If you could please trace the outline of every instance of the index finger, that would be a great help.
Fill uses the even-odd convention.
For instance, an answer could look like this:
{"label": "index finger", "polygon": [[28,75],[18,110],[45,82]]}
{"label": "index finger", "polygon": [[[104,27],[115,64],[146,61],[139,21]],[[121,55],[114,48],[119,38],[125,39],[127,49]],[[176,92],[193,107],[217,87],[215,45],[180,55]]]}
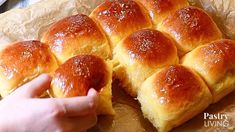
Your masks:
{"label": "index finger", "polygon": [[96,112],[96,109],[98,101],[98,96],[97,92],[93,89],[90,89],[87,96],[74,97],[70,98],[56,98],[55,100],[62,108],[64,113],[61,113],[69,116],[80,116],[87,115],[87,114]]}

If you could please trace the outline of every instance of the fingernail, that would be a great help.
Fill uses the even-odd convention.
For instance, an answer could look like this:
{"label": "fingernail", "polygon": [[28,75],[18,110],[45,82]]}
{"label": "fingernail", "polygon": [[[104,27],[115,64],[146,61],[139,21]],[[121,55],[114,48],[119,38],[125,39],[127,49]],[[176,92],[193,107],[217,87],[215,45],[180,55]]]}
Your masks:
{"label": "fingernail", "polygon": [[47,80],[51,80],[52,78],[52,77],[45,73],[42,74],[38,77],[46,79]]}
{"label": "fingernail", "polygon": [[98,100],[98,95],[97,91],[93,88],[90,88],[88,92],[88,96],[92,96],[93,97],[95,108],[97,106]]}
{"label": "fingernail", "polygon": [[97,91],[93,88],[90,88],[88,92],[88,96],[92,96],[97,95]]}

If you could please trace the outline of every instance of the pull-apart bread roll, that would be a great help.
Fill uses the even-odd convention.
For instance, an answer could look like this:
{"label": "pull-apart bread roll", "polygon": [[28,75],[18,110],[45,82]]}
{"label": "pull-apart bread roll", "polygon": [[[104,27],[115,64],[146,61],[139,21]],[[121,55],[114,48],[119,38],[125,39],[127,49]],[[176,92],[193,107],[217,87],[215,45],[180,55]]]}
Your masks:
{"label": "pull-apart bread roll", "polygon": [[99,98],[98,111],[97,109],[98,114],[114,114],[114,111],[112,107],[112,100],[111,102],[112,94],[111,90],[112,76],[112,67],[111,63],[107,62],[104,61],[104,60],[97,56],[89,55],[78,55],[68,60],[63,64],[59,66],[59,67],[55,72],[53,76],[52,82],[51,84],[50,95],[54,97],[58,97],[62,98],[78,96],[85,96],[90,88],[92,88],[96,89],[99,93]]}
{"label": "pull-apart bread roll", "polygon": [[36,77],[42,73],[51,73],[55,71],[58,66],[55,58],[49,50],[49,47],[45,44],[40,43],[42,42],[36,41],[24,41],[20,42],[17,42],[7,47],[0,52],[0,83],[1,85],[0,90],[0,94],[4,97],[8,95],[18,87],[31,80]]}
{"label": "pull-apart bread roll", "polygon": [[189,5],[187,0],[134,0],[140,2],[148,11],[149,14],[152,19],[154,26],[157,27],[164,19],[170,15],[175,13],[175,11],[181,8],[185,7]]}
{"label": "pull-apart bread roll", "polygon": [[59,61],[61,63],[66,62],[65,61],[74,56],[82,54],[91,54],[96,55],[105,59],[107,59],[111,56],[111,52],[110,48],[109,43],[105,35],[95,22],[90,18],[85,15],[80,14],[72,16],[63,19],[57,22],[48,29],[44,35],[42,39],[42,42],[49,44],[50,48]]}
{"label": "pull-apart bread roll", "polygon": [[114,50],[114,60],[115,66],[114,70],[115,74],[114,76],[120,80],[123,86],[128,93],[134,97],[136,97],[137,91],[140,86],[141,86],[142,82],[157,70],[167,65],[174,64],[178,63],[177,48],[176,48],[174,40],[168,37],[164,34],[156,30],[150,29],[144,29],[133,33],[124,39],[118,44]]}
{"label": "pull-apart bread roll", "polygon": [[103,3],[99,5],[96,9],[94,9],[90,16],[92,18],[98,22],[104,30],[108,36],[111,42],[112,48],[114,48],[120,40],[124,38],[129,35],[135,31],[140,30],[138,29],[148,28],[152,27],[151,18],[149,17],[147,12],[142,5],[135,2],[131,0],[108,0]]}
{"label": "pull-apart bread roll", "polygon": [[180,65],[173,65],[162,68],[159,72],[154,74],[145,81],[138,92],[138,99],[141,105],[142,111],[145,117],[149,119],[152,124],[157,128],[159,132],[165,132],[170,130],[175,127],[180,125],[190,119],[204,110],[212,101],[212,96],[207,86],[201,78],[193,71],[187,68]]}
{"label": "pull-apart bread roll", "polygon": [[179,53],[180,56],[192,50],[198,46],[201,45],[205,44],[214,40],[221,39],[222,35],[216,24],[208,14],[202,10],[196,7],[189,6],[181,9],[177,11],[173,14],[168,17],[163,21],[162,25],[160,25],[158,29],[167,33],[177,41],[177,46]]}
{"label": "pull-apart bread roll", "polygon": [[182,64],[193,69],[198,72],[205,81],[210,89],[213,95],[213,99],[214,103],[218,101],[223,97],[234,90],[235,88],[235,41],[223,39],[222,40],[218,40],[210,43],[206,45],[201,46],[195,49],[184,56],[182,60]]}

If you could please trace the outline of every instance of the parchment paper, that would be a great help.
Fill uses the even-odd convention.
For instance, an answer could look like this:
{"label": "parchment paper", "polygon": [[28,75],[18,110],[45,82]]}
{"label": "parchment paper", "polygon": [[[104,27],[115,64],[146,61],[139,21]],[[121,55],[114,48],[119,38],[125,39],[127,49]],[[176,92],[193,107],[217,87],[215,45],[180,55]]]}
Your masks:
{"label": "parchment paper", "polygon": [[0,15],[0,42],[1,48],[6,45],[10,42],[21,40],[38,39],[40,39],[44,31],[53,23],[67,16],[74,15],[74,14],[81,13],[89,15],[90,11],[95,8],[98,4],[102,2],[102,0],[43,0],[40,2],[35,4],[24,9],[13,9],[5,13],[1,14]]}
{"label": "parchment paper", "polygon": [[[44,31],[53,23],[67,16],[79,13],[88,14],[100,3],[105,0],[43,0],[36,4],[24,9],[14,9],[5,13],[0,14],[0,49],[7,45],[11,42],[16,41],[34,39],[40,39]],[[89,131],[102,132],[143,132],[141,131],[153,132],[157,130],[149,123],[147,119],[144,119],[140,110],[140,107],[137,101],[126,94],[118,84],[118,82],[114,81],[113,86],[113,105],[116,112],[116,116],[100,116],[97,125]],[[178,132],[193,132],[218,131],[229,132],[235,131],[235,91],[216,104],[212,105],[202,113],[198,115],[191,120],[187,122],[179,127],[172,130]],[[235,4],[234,0],[190,0],[191,4],[201,7],[208,11],[213,17],[219,26],[225,34],[225,35],[235,39],[235,14],[234,16],[235,8]],[[207,112],[211,114],[226,114],[228,118],[229,123],[229,127],[224,128],[222,127],[205,127],[204,122],[209,120],[203,119],[203,113]]]}

